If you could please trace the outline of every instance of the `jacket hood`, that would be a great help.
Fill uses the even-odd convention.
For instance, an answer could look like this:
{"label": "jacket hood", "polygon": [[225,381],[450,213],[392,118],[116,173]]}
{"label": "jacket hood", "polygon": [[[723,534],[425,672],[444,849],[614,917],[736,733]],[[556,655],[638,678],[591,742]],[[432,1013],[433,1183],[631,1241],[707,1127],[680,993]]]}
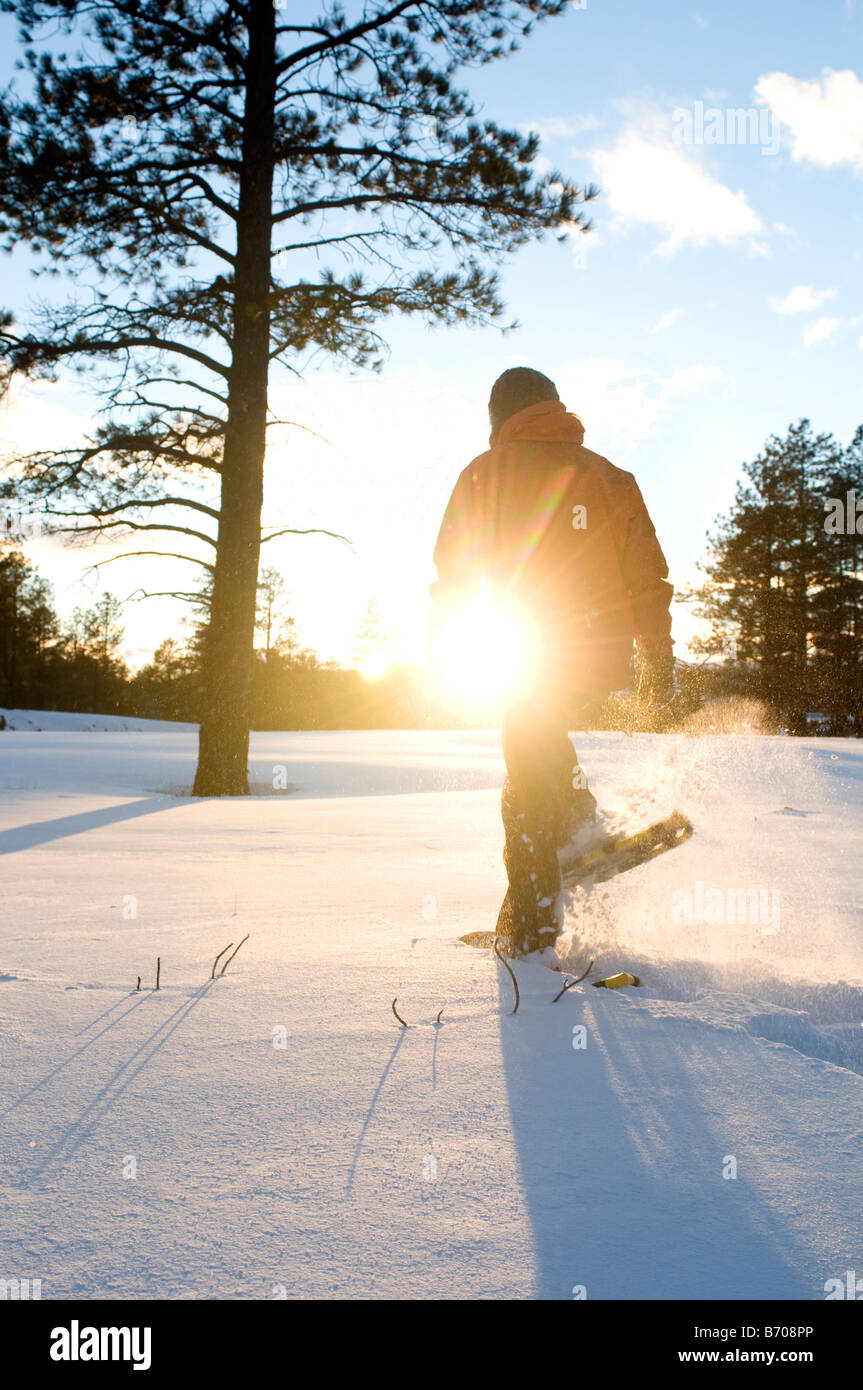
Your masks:
{"label": "jacket hood", "polygon": [[544,400],[535,403],[509,417],[491,442],[493,446],[523,441],[565,442],[583,443],[584,427],[579,417],[567,411],[565,405],[560,400]]}

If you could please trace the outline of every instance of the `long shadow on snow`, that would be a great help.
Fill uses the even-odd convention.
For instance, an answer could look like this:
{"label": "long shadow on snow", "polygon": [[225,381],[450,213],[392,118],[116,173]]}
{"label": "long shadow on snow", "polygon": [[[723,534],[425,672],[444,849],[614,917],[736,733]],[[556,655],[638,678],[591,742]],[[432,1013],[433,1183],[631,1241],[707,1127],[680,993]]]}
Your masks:
{"label": "long shadow on snow", "polygon": [[370,1103],[359,1135],[356,1142],[347,1183],[345,1189],[345,1195],[349,1195],[352,1191],[359,1162],[366,1134],[373,1118],[378,1101],[385,1084],[388,1075],[405,1038],[406,1030],[402,1029],[399,1033],[394,1047],[385,1065]]}
{"label": "long shadow on snow", "polygon": [[34,848],[53,841],[161,811],[175,809],[178,804],[176,800],[160,795],[140,799],[122,804],[56,818],[51,820],[16,827],[0,832],[0,854],[12,853]]}
{"label": "long shadow on snow", "polygon": [[[653,1021],[645,1029],[627,998],[580,989],[551,1005],[557,978],[541,965],[517,967],[523,1000],[518,1015],[511,1016],[512,996],[509,980],[501,979],[501,1042],[514,1134],[535,1242],[538,1281],[532,1295],[541,1299],[571,1300],[583,1285],[588,1299],[816,1298],[818,1294],[802,1275],[807,1261],[744,1172],[735,1180],[722,1179],[722,1166],[730,1139],[705,1103],[713,1089],[726,1094],[730,1083],[720,1059],[696,1061]],[[586,1049],[573,1049],[573,1028],[582,1023],[589,1029]]]}
{"label": "long shadow on snow", "polygon": [[117,1008],[121,1003],[128,1002],[130,1006],[123,1013],[118,1015],[96,1033],[91,1035],[89,1039],[20,1095],[0,1112],[1,1119],[25,1102],[29,1097],[42,1088],[92,1046],[106,1033],[124,1021],[148,998],[148,994],[134,994],[125,996],[87,1027],[92,1026]]}

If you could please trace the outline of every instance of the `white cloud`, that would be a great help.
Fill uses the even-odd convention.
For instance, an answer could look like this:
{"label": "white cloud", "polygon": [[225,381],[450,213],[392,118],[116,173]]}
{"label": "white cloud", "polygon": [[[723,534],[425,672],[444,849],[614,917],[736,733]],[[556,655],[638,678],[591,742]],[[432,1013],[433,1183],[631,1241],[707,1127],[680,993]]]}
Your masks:
{"label": "white cloud", "polygon": [[557,229],[558,234],[568,239],[570,243],[571,253],[571,265],[578,270],[586,268],[588,257],[604,242],[601,234],[594,225],[589,231],[584,231],[577,223],[561,223]]}
{"label": "white cloud", "polygon": [[596,115],[588,114],[575,118],[556,116],[536,119],[522,124],[518,127],[524,133],[536,133],[544,140],[578,137],[583,131],[599,127],[600,121]]}
{"label": "white cloud", "polygon": [[790,132],[792,158],[826,167],[848,165],[863,174],[863,83],[852,70],[832,71],[827,69],[821,81],[798,80],[785,73],[776,72],[760,77],[755,87],[756,98],[770,107],[781,125]]}
{"label": "white cloud", "polygon": [[648,330],[651,335],[655,335],[664,331],[673,325],[679,318],[681,311],[678,307],[663,314],[654,326]]}
{"label": "white cloud", "polygon": [[785,314],[814,311],[818,308],[827,300],[835,296],[836,292],[835,288],[818,291],[807,285],[795,285],[783,299],[770,297],[770,306],[776,313]]}
{"label": "white cloud", "polygon": [[613,461],[625,459],[655,428],[676,398],[702,390],[719,380],[721,375],[719,368],[702,365],[678,368],[665,375],[651,369],[627,367],[624,361],[595,358],[557,368],[552,374],[562,398],[570,409],[581,417],[585,426],[587,447],[609,454]]}
{"label": "white cloud", "polygon": [[840,323],[840,319],[821,315],[818,319],[808,325],[804,333],[803,345],[806,349],[818,343],[824,342],[833,336]]}
{"label": "white cloud", "polygon": [[45,449],[58,449],[74,446],[82,441],[88,423],[84,410],[93,406],[92,398],[86,399],[83,393],[78,393],[82,404],[81,413],[75,412],[66,403],[70,398],[70,387],[68,381],[62,383],[43,380],[24,382],[16,378],[11,389],[0,405],[0,453],[25,454]]}
{"label": "white cloud", "polygon": [[747,242],[752,250],[764,250],[754,239],[764,226],[741,190],[733,192],[705,170],[695,158],[672,145],[629,128],[612,148],[594,151],[592,157],[607,207],[622,221],[647,223],[667,233],[666,238],[656,249],[659,254],[671,255],[687,244],[702,245]]}

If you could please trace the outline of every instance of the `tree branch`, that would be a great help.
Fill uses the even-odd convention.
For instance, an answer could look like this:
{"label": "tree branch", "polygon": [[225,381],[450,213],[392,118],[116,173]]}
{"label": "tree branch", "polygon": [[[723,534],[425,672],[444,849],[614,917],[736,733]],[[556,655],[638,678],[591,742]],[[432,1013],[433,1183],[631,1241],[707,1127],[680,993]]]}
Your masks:
{"label": "tree branch", "polygon": [[309,528],[305,529],[291,528],[283,528],[261,538],[261,544],[287,534],[297,534],[301,535],[316,534],[325,535],[338,540],[353,551],[353,546],[349,539],[342,535],[322,528]]}

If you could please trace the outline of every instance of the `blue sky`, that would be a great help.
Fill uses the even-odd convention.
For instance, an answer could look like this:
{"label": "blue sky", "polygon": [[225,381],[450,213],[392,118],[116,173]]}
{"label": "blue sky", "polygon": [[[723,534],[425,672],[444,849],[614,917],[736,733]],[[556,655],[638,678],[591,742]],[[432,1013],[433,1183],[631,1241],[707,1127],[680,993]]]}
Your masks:
{"label": "blue sky", "polygon": [[[818,3],[629,3],[589,0],[539,28],[514,58],[471,75],[470,86],[496,121],[542,132],[541,160],[602,191],[592,206],[593,234],[526,248],[503,269],[504,293],[518,331],[429,331],[416,324],[392,322],[384,327],[393,352],[382,378],[350,378],[327,367],[298,387],[283,375],[273,381],[273,402],[279,412],[327,435],[326,445],[295,430],[274,434],[264,519],[273,525],[322,525],[351,536],[353,552],[319,538],[277,541],[265,559],[283,570],[304,639],[325,655],[345,660],[367,601],[375,596],[386,622],[399,630],[397,654],[422,658],[433,540],[456,474],[487,441],[485,404],[492,379],[508,365],[532,364],[554,377],[566,402],[585,422],[587,444],[637,474],[678,587],[690,581],[715,515],[730,504],[741,463],[801,415],[846,440],[863,416],[863,3],[839,0]],[[63,384],[17,400],[0,413],[0,437],[32,440],[38,427],[67,432],[86,415],[85,398]],[[40,566],[56,582],[61,608],[91,603],[100,589],[81,575],[92,556],[41,541],[30,547]],[[177,634],[180,608],[154,602],[129,605],[126,642],[136,662],[163,636]],[[119,562],[100,571],[101,581],[123,597],[141,581],[141,563]],[[722,143],[690,143],[700,109],[705,129]],[[677,615],[678,651],[684,655],[693,620]],[[159,574],[158,589],[189,577]],[[731,112],[744,112],[745,142]]]}

